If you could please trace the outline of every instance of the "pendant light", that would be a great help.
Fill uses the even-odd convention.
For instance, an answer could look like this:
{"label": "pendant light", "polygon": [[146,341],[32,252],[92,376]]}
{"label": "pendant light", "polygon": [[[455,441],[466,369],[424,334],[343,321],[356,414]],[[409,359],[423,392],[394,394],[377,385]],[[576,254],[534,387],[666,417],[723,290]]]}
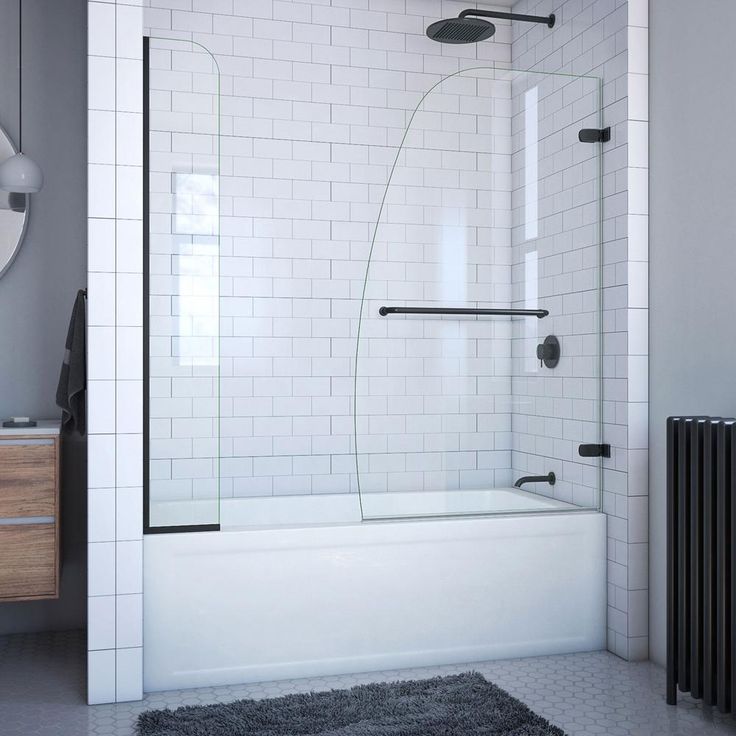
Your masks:
{"label": "pendant light", "polygon": [[23,193],[35,193],[40,191],[43,186],[44,179],[42,170],[35,161],[22,152],[22,0],[19,0],[18,6],[19,26],[19,149],[17,153],[0,164],[0,189],[12,192]]}

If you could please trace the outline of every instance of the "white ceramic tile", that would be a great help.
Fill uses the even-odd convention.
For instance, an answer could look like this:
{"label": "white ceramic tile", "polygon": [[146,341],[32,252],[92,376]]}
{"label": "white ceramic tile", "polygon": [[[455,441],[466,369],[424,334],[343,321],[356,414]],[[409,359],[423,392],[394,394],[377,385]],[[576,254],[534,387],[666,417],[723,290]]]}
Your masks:
{"label": "white ceramic tile", "polygon": [[88,162],[94,164],[115,164],[115,141],[116,137],[115,112],[103,110],[89,110],[88,117]]}
{"label": "white ceramic tile", "polygon": [[88,223],[88,244],[87,257],[88,271],[92,272],[99,271],[112,273],[115,269],[115,222],[112,218],[100,219],[89,218]]}
{"label": "white ceramic tile", "polygon": [[637,449],[628,451],[628,491],[629,495],[641,495],[646,496],[648,492],[648,479],[649,475],[648,458],[648,449]]}
{"label": "white ceramic tile", "polygon": [[94,56],[88,56],[88,101],[89,109],[115,111],[115,62],[113,58]]}
{"label": "white ceramic tile", "polygon": [[142,592],[142,541],[121,541],[116,543],[117,554],[116,565],[116,591],[117,595]]}
{"label": "white ceramic tile", "polygon": [[116,658],[114,649],[109,650],[89,651],[87,659],[87,702],[91,705],[114,702],[116,698],[115,686],[116,682]]}
{"label": "white ceramic tile", "polygon": [[121,541],[133,541],[142,539],[143,517],[143,487],[125,487],[117,489],[117,505],[116,528],[117,539]]}
{"label": "white ceramic tile", "polygon": [[142,594],[132,594],[130,595],[119,595],[115,597],[116,603],[116,644],[118,648],[142,647]]}
{"label": "white ceramic tile", "polygon": [[116,583],[115,542],[96,542],[88,544],[88,596],[95,596],[99,595],[106,596],[115,594]]}
{"label": "white ceramic tile", "polygon": [[115,488],[90,488],[88,492],[88,542],[115,542],[116,511],[115,494]]}
{"label": "white ceramic tile", "polygon": [[634,214],[648,215],[648,169],[642,168],[631,168],[628,170],[629,180],[629,213]]}
{"label": "white ceramic tile", "polygon": [[141,434],[143,426],[142,396],[142,381],[124,380],[117,380],[116,385],[116,432],[124,434]]}
{"label": "white ceramic tile", "polygon": [[141,327],[143,322],[142,310],[143,306],[143,283],[142,274],[118,273],[116,277],[116,295],[117,299],[116,322],[117,326]]}
{"label": "white ceramic tile", "polygon": [[111,434],[89,434],[87,441],[88,456],[87,469],[87,482],[89,488],[114,488],[115,484],[115,436]]}
{"label": "white ceramic tile", "polygon": [[117,656],[116,665],[116,701],[121,702],[141,700],[143,693],[143,672],[142,647],[134,648],[118,649],[116,652]]}
{"label": "white ceramic tile", "polygon": [[88,168],[88,216],[94,218],[115,218],[115,167],[107,164],[90,164]]}
{"label": "white ceramic tile", "polygon": [[629,516],[628,521],[628,541],[631,543],[646,543],[648,540],[648,498],[645,496],[630,496],[628,499]]}
{"label": "white ceramic tile", "polygon": [[649,163],[648,158],[648,125],[646,121],[631,120],[628,124],[628,134],[627,138],[629,161],[629,167],[647,168]]}
{"label": "white ceramic tile", "polygon": [[137,273],[142,273],[143,257],[143,224],[141,220],[118,220],[116,224],[117,236],[117,268],[118,272]]}
{"label": "white ceramic tile", "polygon": [[628,0],[627,4],[628,14],[628,24],[631,26],[637,26],[647,28],[648,26],[649,4],[649,0]]}
{"label": "white ceramic tile", "polygon": [[116,363],[117,379],[122,380],[133,380],[142,378],[143,338],[142,327],[129,327],[121,326],[116,329]]}
{"label": "white ceramic tile", "polygon": [[140,487],[142,483],[142,471],[143,457],[142,434],[116,434],[117,448],[117,466],[116,475],[118,488],[125,487]]}
{"label": "white ceramic tile", "polygon": [[106,434],[115,432],[116,420],[115,413],[116,409],[115,390],[115,381],[105,381],[89,380],[88,385],[88,396],[87,407],[88,429],[89,434]]}
{"label": "white ceramic tile", "polygon": [[628,287],[629,293],[629,307],[636,308],[646,308],[648,305],[648,264],[644,262],[630,262],[628,265],[628,275],[629,283]]}
{"label": "white ceramic tile", "polygon": [[88,273],[88,290],[87,309],[88,325],[93,326],[115,326],[115,275],[108,273]]}
{"label": "white ceramic tile", "polygon": [[116,197],[117,217],[125,219],[141,220],[142,216],[142,168],[138,166],[117,165],[116,170]]}
{"label": "white ceramic tile", "polygon": [[116,638],[116,627],[115,596],[98,596],[88,598],[87,634],[89,650],[114,649]]}
{"label": "white ceramic tile", "polygon": [[648,388],[649,379],[648,362],[648,357],[644,355],[633,355],[628,357],[628,400],[631,402],[647,402],[649,393]]}
{"label": "white ceramic tile", "polygon": [[130,112],[119,112],[116,116],[116,158],[118,165],[127,166],[142,166],[142,157],[143,125],[142,113]]}
{"label": "white ceramic tile", "polygon": [[634,261],[648,261],[648,217],[645,215],[629,215],[627,225],[628,238],[629,260]]}
{"label": "white ceramic tile", "polygon": [[648,29],[644,27],[628,27],[628,36],[629,72],[639,74],[648,74]]}
{"label": "white ceramic tile", "polygon": [[89,380],[106,379],[115,379],[115,326],[98,326],[90,325],[88,329],[88,376]]}
{"label": "white ceramic tile", "polygon": [[143,15],[143,8],[138,4],[128,4],[118,3],[116,7],[116,54],[118,58],[142,59]]}
{"label": "white ceramic tile", "polygon": [[115,89],[117,108],[118,112],[127,112],[142,113],[142,62],[137,60],[118,58],[115,65],[116,77]]}
{"label": "white ceramic tile", "polygon": [[88,2],[88,54],[92,56],[104,56],[113,57],[115,53],[115,5],[108,2]]}
{"label": "white ceramic tile", "polygon": [[629,94],[628,102],[630,119],[635,120],[647,121],[649,118],[648,74],[629,74],[627,77],[627,87]]}

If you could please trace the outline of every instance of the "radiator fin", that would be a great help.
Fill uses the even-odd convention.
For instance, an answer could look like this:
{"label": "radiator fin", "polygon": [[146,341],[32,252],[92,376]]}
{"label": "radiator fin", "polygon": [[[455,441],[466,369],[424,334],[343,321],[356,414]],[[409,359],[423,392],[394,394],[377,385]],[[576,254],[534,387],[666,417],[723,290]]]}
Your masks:
{"label": "radiator fin", "polygon": [[736,611],[736,505],[733,496],[736,491],[736,420],[717,417],[670,417],[667,421],[667,525],[668,537],[667,562],[667,702],[675,704],[678,689],[717,707],[722,712],[731,712],[736,701],[736,635],[733,630]]}

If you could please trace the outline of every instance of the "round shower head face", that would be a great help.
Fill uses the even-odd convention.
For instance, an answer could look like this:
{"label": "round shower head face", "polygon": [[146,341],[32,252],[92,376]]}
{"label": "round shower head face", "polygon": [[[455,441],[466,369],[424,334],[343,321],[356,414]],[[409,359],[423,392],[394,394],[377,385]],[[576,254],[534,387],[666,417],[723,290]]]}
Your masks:
{"label": "round shower head face", "polygon": [[469,17],[440,20],[427,26],[426,35],[431,39],[442,43],[459,44],[475,43],[489,38],[494,35],[496,28],[494,24],[482,19]]}

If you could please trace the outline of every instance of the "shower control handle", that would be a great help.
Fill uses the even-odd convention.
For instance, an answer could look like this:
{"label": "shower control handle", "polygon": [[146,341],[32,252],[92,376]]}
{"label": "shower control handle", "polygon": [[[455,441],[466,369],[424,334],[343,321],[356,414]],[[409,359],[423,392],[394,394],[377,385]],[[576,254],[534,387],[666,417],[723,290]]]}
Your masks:
{"label": "shower control handle", "polygon": [[541,365],[551,369],[555,368],[558,365],[560,357],[560,344],[558,338],[553,335],[548,335],[542,344],[537,345],[536,351],[536,355],[539,360]]}

